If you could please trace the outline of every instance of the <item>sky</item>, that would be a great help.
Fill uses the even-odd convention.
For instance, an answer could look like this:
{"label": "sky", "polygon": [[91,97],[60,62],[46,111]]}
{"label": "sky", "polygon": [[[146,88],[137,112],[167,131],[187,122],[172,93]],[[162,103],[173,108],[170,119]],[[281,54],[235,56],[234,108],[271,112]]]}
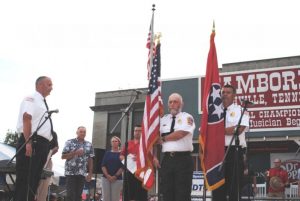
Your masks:
{"label": "sky", "polygon": [[[300,20],[299,4],[297,0],[276,0],[270,1],[254,0],[250,1],[226,0],[211,0],[207,1],[191,0],[125,0],[93,1],[64,0],[8,1],[0,0],[0,89],[1,93],[0,116],[0,140],[4,139],[7,129],[15,131],[19,107],[22,100],[25,96],[34,93],[34,83],[37,77],[44,75],[51,77],[54,85],[51,95],[47,98],[50,109],[59,109],[60,113],[52,115],[54,126],[59,138],[60,152],[66,140],[75,137],[76,128],[80,125],[87,126],[87,139],[92,140],[93,118],[93,111],[89,108],[94,105],[96,92],[147,87],[147,56],[146,41],[149,29],[152,12],[152,3],[156,4],[154,24],[154,32],[161,32],[162,79],[196,76],[205,75],[207,55],[209,50],[209,40],[214,20],[216,28],[216,36],[215,41],[217,50],[219,67],[223,64],[228,63],[284,57],[300,55]],[[60,160],[60,154],[56,154],[56,160]]]}

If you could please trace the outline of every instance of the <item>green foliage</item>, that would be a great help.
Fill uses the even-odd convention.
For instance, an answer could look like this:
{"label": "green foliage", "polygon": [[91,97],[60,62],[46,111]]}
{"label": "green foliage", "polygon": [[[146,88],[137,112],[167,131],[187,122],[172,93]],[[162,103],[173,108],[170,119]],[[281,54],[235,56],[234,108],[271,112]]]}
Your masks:
{"label": "green foliage", "polygon": [[4,142],[6,144],[10,145],[14,147],[16,147],[18,139],[18,135],[17,133],[10,130],[8,130],[6,134],[6,136]]}

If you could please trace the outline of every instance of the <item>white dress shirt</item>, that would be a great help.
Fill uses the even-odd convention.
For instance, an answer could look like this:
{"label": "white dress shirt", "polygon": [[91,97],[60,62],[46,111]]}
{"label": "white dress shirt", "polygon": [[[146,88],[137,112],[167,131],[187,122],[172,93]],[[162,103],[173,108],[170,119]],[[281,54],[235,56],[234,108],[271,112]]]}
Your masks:
{"label": "white dress shirt", "polygon": [[[237,126],[238,123],[242,113],[243,108],[240,105],[232,104],[228,107],[227,106],[226,117],[226,123],[225,121],[226,128],[228,127]],[[245,112],[242,118],[240,126],[246,126],[245,130],[239,135],[240,145],[240,146],[244,148],[247,147],[245,136],[245,132],[249,126],[249,116],[248,112]],[[231,139],[233,135],[225,135],[225,146],[229,146]],[[234,139],[232,145],[235,145],[235,141]]]}
{"label": "white dress shirt", "polygon": [[[195,130],[195,124],[192,116],[189,114],[185,112],[181,112],[176,115],[176,116],[174,128],[174,131],[179,131],[179,130],[188,132],[188,134],[182,138],[178,140],[174,141],[168,141],[163,143],[162,146],[162,152],[178,152],[189,151],[193,151],[193,141],[192,143],[194,128]],[[172,122],[172,114],[168,114],[161,118],[160,123],[160,132],[161,134],[170,132],[170,130]]]}
{"label": "white dress shirt", "polygon": [[[25,112],[32,116],[31,124],[32,124],[31,130],[31,134],[36,131],[36,130],[48,116],[47,109],[44,101],[44,97],[38,92],[33,93],[35,94],[25,97],[21,104],[19,114],[17,125],[17,132],[19,133],[23,133],[23,115]],[[48,119],[47,119],[43,126],[38,130],[37,134],[51,141],[52,137],[50,120]]]}

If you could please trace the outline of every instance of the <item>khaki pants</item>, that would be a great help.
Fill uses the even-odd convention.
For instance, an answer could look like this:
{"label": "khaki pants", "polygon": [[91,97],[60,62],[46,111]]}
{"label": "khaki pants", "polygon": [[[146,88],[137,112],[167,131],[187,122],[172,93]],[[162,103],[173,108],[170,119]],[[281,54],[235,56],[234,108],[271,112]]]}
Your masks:
{"label": "khaki pants", "polygon": [[[51,177],[47,177],[46,179],[42,179],[40,180],[36,195],[37,201],[46,201],[48,193],[48,188],[50,184]],[[50,159],[46,167],[46,169],[51,170],[52,170],[52,160]]]}

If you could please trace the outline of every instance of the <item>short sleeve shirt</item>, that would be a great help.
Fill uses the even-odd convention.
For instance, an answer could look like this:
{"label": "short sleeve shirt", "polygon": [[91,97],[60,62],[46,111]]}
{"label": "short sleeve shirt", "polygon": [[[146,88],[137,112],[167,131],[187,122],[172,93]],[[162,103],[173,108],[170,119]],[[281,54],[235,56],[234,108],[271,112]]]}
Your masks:
{"label": "short sleeve shirt", "polygon": [[18,118],[17,127],[17,132],[19,133],[23,133],[23,115],[25,112],[30,115],[31,115],[32,119],[31,121],[32,125],[31,131],[32,133],[37,130],[37,129],[45,119],[47,119],[44,124],[40,127],[37,133],[39,135],[49,140],[50,141],[52,140],[51,127],[50,121],[47,118],[48,115],[46,106],[44,101],[44,97],[38,92],[33,93],[35,94],[25,97],[21,104]]}
{"label": "short sleeve shirt", "polygon": [[[185,112],[181,112],[176,115],[174,129],[174,131],[179,131],[179,130],[188,132],[188,134],[184,137],[178,140],[174,141],[168,141],[163,143],[162,146],[162,152],[178,152],[189,151],[193,151],[193,145],[192,141],[194,129],[195,129],[195,125],[193,117],[189,114]],[[172,115],[170,114],[166,114],[168,115],[163,116],[160,121],[160,132],[161,134],[170,132],[172,121]]]}
{"label": "short sleeve shirt", "polygon": [[[238,105],[234,104],[232,104],[227,108],[226,115],[226,124],[225,122],[226,127],[228,127],[237,126],[242,113],[242,107]],[[241,126],[244,126],[249,127],[249,116],[248,112],[245,112],[241,121]],[[245,136],[245,132],[247,129],[247,128],[239,135],[240,145],[240,146],[245,147],[247,146]],[[225,146],[229,146],[232,136],[233,135],[225,135]],[[235,145],[235,141],[234,139],[232,145]]]}
{"label": "short sleeve shirt", "polygon": [[[279,168],[280,169],[276,168],[271,168],[269,171],[269,177],[271,178],[275,176],[279,177],[283,183],[284,185],[288,180],[288,175],[287,171],[283,170],[285,169]],[[269,192],[284,192],[285,188],[284,187],[274,190],[276,189],[273,189],[270,185],[269,188]]]}
{"label": "short sleeve shirt", "polygon": [[[139,142],[137,143],[136,144],[134,140],[129,140],[128,143],[127,152],[128,154],[132,154],[137,155],[139,151]],[[121,151],[121,155],[125,156],[125,146],[124,146]]]}
{"label": "short sleeve shirt", "polygon": [[65,175],[79,175],[86,176],[87,172],[88,159],[94,157],[94,151],[91,143],[87,141],[82,142],[79,142],[77,138],[73,138],[75,139],[71,139],[66,142],[62,152],[62,154],[66,154],[74,151],[80,148],[84,148],[84,154],[81,156],[76,156],[68,160],[66,160],[65,165]]}
{"label": "short sleeve shirt", "polygon": [[[107,171],[108,171],[109,175],[115,175],[119,169],[123,167],[123,165],[120,160],[119,155],[120,157],[120,152],[116,152],[108,151],[106,152],[105,152],[101,165],[102,167],[106,167]],[[117,179],[120,180],[122,179],[122,175],[119,175]],[[103,173],[103,177],[107,177],[104,175]]]}

